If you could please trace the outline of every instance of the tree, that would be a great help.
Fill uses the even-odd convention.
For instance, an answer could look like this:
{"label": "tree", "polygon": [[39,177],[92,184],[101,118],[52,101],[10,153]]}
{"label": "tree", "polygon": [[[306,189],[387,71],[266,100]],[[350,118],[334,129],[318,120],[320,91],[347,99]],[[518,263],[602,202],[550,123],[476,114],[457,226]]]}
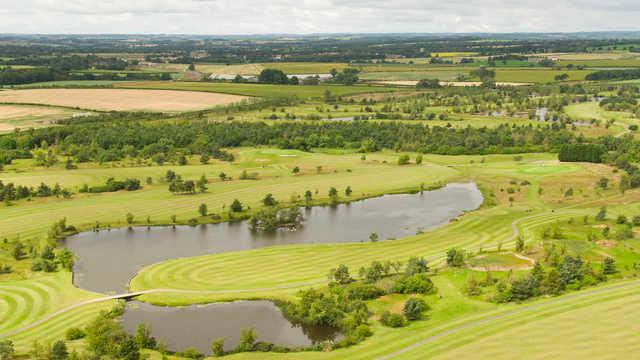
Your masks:
{"label": "tree", "polygon": [[305,193],[305,201],[307,205],[310,205],[312,201],[312,196],[313,198],[312,192],[309,190],[308,189]]}
{"label": "tree", "polygon": [[241,331],[239,344],[237,346],[235,350],[237,352],[248,352],[253,350],[254,345],[257,338],[256,332],[254,328],[246,329]]}
{"label": "tree", "polygon": [[67,359],[69,354],[66,345],[64,341],[60,340],[54,343],[49,354],[49,360],[65,360]]}
{"label": "tree", "polygon": [[204,193],[207,189],[208,180],[206,179],[205,175],[202,175],[197,182],[196,185],[198,187],[198,191],[201,193]]}
{"label": "tree", "polygon": [[524,244],[525,246],[524,240],[521,236],[517,236],[519,237],[516,240],[516,252],[522,252],[524,249]]}
{"label": "tree", "polygon": [[598,187],[604,190],[608,188],[608,185],[609,179],[605,177],[603,177],[599,179],[598,183]]}
{"label": "tree", "polygon": [[337,199],[338,196],[338,192],[336,188],[335,187],[331,187],[328,194],[329,194],[329,197],[333,200]]}
{"label": "tree", "polygon": [[140,360],[140,355],[139,348],[136,342],[133,337],[127,336],[124,341],[120,342],[117,357],[126,360]]}
{"label": "tree", "polygon": [[208,164],[210,159],[209,155],[205,153],[200,156],[200,163],[203,164]]}
{"label": "tree", "polygon": [[415,161],[416,165],[421,165],[423,161],[423,156],[422,154],[418,154]]}
{"label": "tree", "polygon": [[410,160],[410,158],[408,154],[404,154],[400,156],[398,160],[398,165],[405,165],[409,164]]}
{"label": "tree", "polygon": [[631,184],[631,179],[629,176],[625,175],[624,174],[621,178],[619,185],[619,191],[623,194],[629,189],[632,187]]}
{"label": "tree", "polygon": [[269,193],[264,197],[262,201],[265,206],[275,206],[277,202],[271,193]]}
{"label": "tree", "polygon": [[10,340],[0,340],[0,360],[11,360],[14,358],[15,352],[14,346],[12,341]]}
{"label": "tree", "polygon": [[464,264],[464,253],[463,251],[458,249],[453,248],[449,250],[448,250],[446,254],[446,261],[448,266],[453,267],[462,267]]}
{"label": "tree", "polygon": [[73,266],[75,262],[75,257],[74,253],[70,250],[66,248],[65,248],[61,250],[60,251],[56,257],[57,258],[57,262],[61,265],[63,269],[70,270],[72,270]]}
{"label": "tree", "polygon": [[441,87],[440,82],[438,79],[422,79],[421,81],[420,79],[416,85],[417,90],[418,89],[432,89],[439,88]]}
{"label": "tree", "polygon": [[340,264],[336,269],[332,269],[330,273],[330,278],[335,281],[339,284],[344,285],[348,284],[354,281],[350,274],[347,266],[343,264]]}
{"label": "tree", "polygon": [[136,331],[134,337],[135,341],[139,348],[150,349],[155,349],[157,345],[156,339],[151,335],[152,333],[150,325],[142,324],[137,324]]}
{"label": "tree", "polygon": [[208,208],[206,204],[205,203],[201,203],[198,209],[199,214],[204,217],[205,216],[207,216],[208,212]]}
{"label": "tree", "polygon": [[227,179],[227,175],[223,172],[220,172],[219,175],[218,175],[221,181],[225,181]]}
{"label": "tree", "polygon": [[218,357],[222,357],[224,354],[224,338],[217,338],[212,341],[211,346],[211,355]]}
{"label": "tree", "polygon": [[258,77],[258,81],[262,83],[277,84],[288,84],[289,80],[287,76],[283,71],[276,69],[265,69],[261,71]]}
{"label": "tree", "polygon": [[603,260],[602,271],[603,275],[608,275],[613,274],[617,272],[615,261],[616,260],[611,257],[607,257]]}
{"label": "tree", "polygon": [[195,71],[196,69],[195,65],[194,63],[190,63],[188,67],[188,70],[191,71]]}
{"label": "tree", "polygon": [[126,221],[128,225],[128,228],[131,229],[134,221],[134,215],[131,213],[127,213],[126,216]]}
{"label": "tree", "polygon": [[232,203],[230,207],[231,211],[236,212],[242,212],[243,210],[243,206],[241,202],[237,199],[235,199]]}
{"label": "tree", "polygon": [[172,224],[173,229],[175,229],[176,228],[177,216],[174,214],[170,216]]}
{"label": "tree", "polygon": [[406,319],[410,321],[417,320],[421,318],[423,312],[428,311],[429,307],[424,300],[418,298],[412,297],[405,302],[403,310],[403,313]]}
{"label": "tree", "polygon": [[300,173],[300,168],[297,166],[295,166],[292,171],[293,174],[296,175]]}
{"label": "tree", "polygon": [[380,317],[380,322],[384,325],[389,327],[396,328],[402,327],[406,325],[406,322],[402,314],[392,313],[388,311],[385,311]]}
{"label": "tree", "polygon": [[351,196],[352,192],[352,190],[350,186],[347,186],[346,190],[345,188],[345,194],[347,197]]}
{"label": "tree", "polygon": [[369,240],[372,242],[377,242],[379,239],[379,235],[375,232],[371,232],[369,236]]}
{"label": "tree", "polygon": [[167,182],[171,182],[175,180],[177,178],[177,174],[173,171],[168,169],[165,175],[165,179]]}
{"label": "tree", "polygon": [[13,256],[15,260],[19,260],[23,259],[25,255],[24,248],[23,244],[19,241],[16,241],[12,252],[12,256]]}
{"label": "tree", "polygon": [[411,275],[422,273],[425,273],[429,271],[428,261],[423,257],[411,257],[407,263],[405,270],[405,274],[410,276]]}
{"label": "tree", "polygon": [[605,206],[601,207],[599,211],[596,215],[595,217],[595,221],[602,221],[606,218],[606,214],[607,210]]}

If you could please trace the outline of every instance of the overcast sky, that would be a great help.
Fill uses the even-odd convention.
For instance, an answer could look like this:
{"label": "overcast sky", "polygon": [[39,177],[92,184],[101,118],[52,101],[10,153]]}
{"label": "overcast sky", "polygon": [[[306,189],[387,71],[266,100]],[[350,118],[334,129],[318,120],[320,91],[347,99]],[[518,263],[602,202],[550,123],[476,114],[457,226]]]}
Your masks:
{"label": "overcast sky", "polygon": [[0,0],[0,33],[138,33],[215,34],[385,32],[562,32],[616,30],[640,30],[640,0],[386,0],[129,0]]}

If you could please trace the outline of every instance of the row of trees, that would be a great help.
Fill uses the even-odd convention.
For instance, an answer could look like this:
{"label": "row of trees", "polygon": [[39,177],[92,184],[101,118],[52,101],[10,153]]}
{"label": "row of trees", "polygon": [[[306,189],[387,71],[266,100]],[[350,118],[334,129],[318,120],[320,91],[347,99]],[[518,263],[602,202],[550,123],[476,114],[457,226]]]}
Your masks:
{"label": "row of trees", "polygon": [[34,197],[49,197],[54,196],[58,197],[61,196],[65,198],[70,198],[72,195],[72,191],[62,188],[57,182],[53,187],[43,183],[36,187],[32,187],[19,185],[15,185],[11,183],[4,184],[0,179],[0,201],[11,201]]}

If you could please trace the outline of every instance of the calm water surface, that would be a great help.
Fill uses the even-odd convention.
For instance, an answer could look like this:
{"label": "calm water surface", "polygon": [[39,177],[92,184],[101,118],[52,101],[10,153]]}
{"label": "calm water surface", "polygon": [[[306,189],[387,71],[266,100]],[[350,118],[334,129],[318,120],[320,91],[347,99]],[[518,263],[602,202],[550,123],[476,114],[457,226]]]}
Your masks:
{"label": "calm water surface", "polygon": [[86,232],[67,238],[66,244],[78,257],[74,270],[74,283],[81,288],[102,293],[125,292],[129,281],[142,267],[168,259],[251,249],[277,245],[308,243],[338,243],[367,241],[371,232],[376,232],[381,240],[408,236],[446,223],[467,211],[478,208],[484,199],[474,183],[455,183],[434,191],[426,191],[421,194],[390,195],[341,205],[303,209],[304,223],[295,231],[279,230],[272,233],[252,232],[246,221],[206,225],[194,227],[182,226],[175,228],[163,227],[105,230],[98,232]]}
{"label": "calm water surface", "polygon": [[167,345],[167,349],[171,351],[178,351],[193,347],[204,353],[209,353],[211,342],[217,338],[225,338],[225,350],[232,350],[238,343],[241,330],[252,328],[256,330],[257,340],[289,347],[308,346],[320,341],[335,339],[340,335],[332,328],[304,328],[292,325],[283,315],[279,309],[270,301],[241,301],[229,303],[219,303],[181,307],[161,307],[135,301],[127,303],[126,310],[122,318],[123,328],[133,334],[138,324],[143,323],[151,326],[153,336]]}

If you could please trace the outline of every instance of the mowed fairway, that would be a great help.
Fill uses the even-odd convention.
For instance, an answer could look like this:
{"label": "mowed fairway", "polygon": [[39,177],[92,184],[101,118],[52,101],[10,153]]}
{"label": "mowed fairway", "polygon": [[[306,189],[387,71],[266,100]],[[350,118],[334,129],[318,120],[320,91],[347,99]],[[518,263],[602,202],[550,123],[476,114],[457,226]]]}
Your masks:
{"label": "mowed fairway", "polygon": [[23,90],[0,91],[0,103],[13,103],[38,104],[107,111],[149,111],[172,112],[199,110],[241,101],[244,97],[229,94],[177,91],[143,90],[117,89],[29,89]]}
{"label": "mowed fairway", "polygon": [[615,285],[570,295],[557,299],[544,301],[528,306],[514,314],[499,316],[482,323],[472,324],[466,328],[426,343],[407,352],[390,358],[397,359],[422,359],[426,358],[441,359],[570,359],[620,359],[640,352],[640,344],[637,337],[640,332],[640,284],[637,280],[619,287]]}
{"label": "mowed fairway", "polygon": [[[23,328],[68,306],[84,301],[96,298],[100,296],[74,287],[71,283],[71,274],[66,271],[54,274],[37,277],[31,280],[19,280],[0,283],[0,337],[8,336],[15,341],[19,350],[24,350],[32,345],[32,341],[36,339],[40,341],[58,339],[64,336],[64,331],[70,327],[78,326],[90,320],[93,315],[87,315],[87,311],[110,306],[114,303],[109,301],[96,305],[90,305],[63,315],[55,317],[41,325],[29,330],[15,334],[12,333]],[[83,313],[86,315],[78,317],[78,313]]]}

